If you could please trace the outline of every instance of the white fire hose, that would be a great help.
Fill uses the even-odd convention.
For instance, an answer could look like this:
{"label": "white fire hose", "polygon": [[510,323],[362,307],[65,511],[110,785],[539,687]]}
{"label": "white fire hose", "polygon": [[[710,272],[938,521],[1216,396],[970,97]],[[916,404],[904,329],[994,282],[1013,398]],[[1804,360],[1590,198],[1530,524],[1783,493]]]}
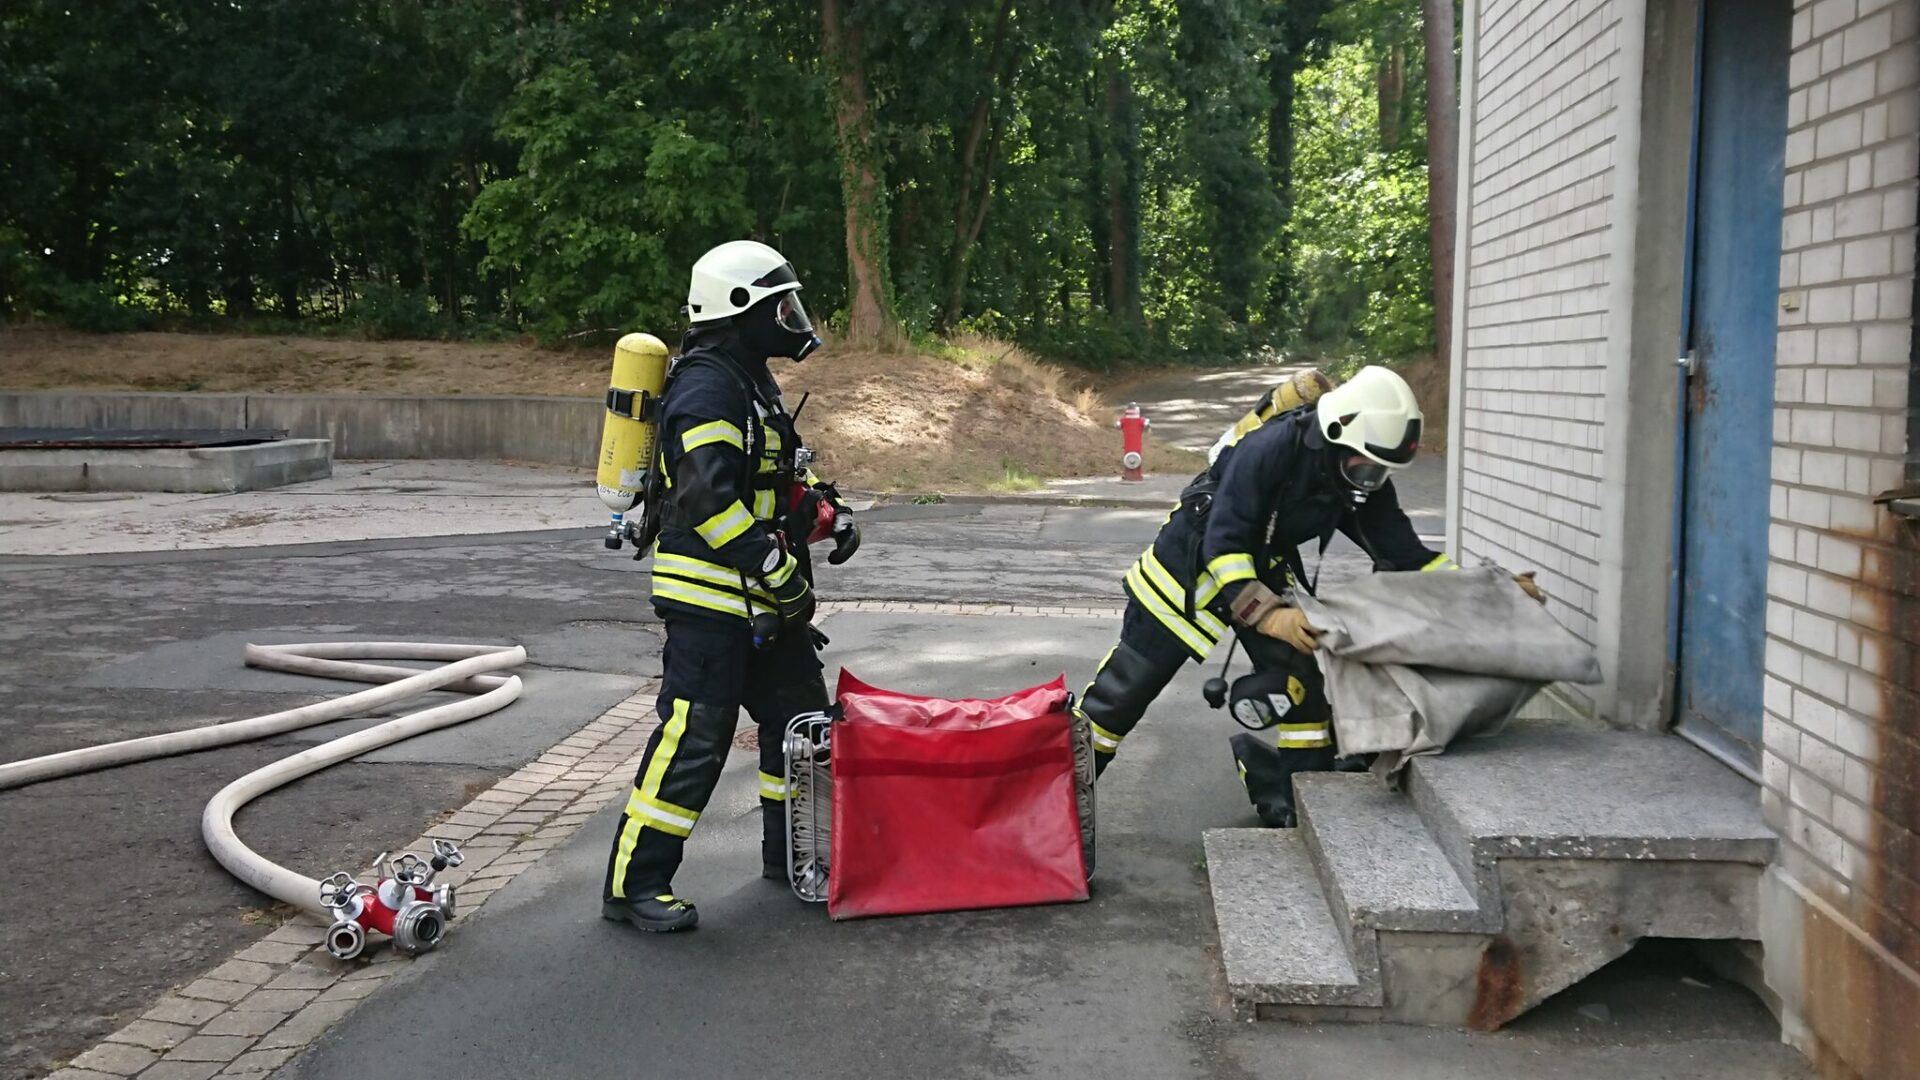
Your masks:
{"label": "white fire hose", "polygon": [[[518,699],[523,687],[519,677],[483,674],[519,666],[527,659],[521,646],[436,644],[408,642],[350,642],[246,646],[246,665],[317,676],[387,684],[340,698],[264,716],[74,750],[0,765],[0,790],[121,765],[248,741],[354,716],[435,690],[462,691],[477,696],[415,712],[305,750],[247,774],[218,791],[202,814],[203,837],[212,855],[236,877],[269,896],[324,917],[339,918],[344,905],[323,903],[322,883],[267,860],[240,841],[233,828],[233,816],[253,798],[336,763],[404,739],[496,711]],[[427,885],[432,875],[417,857],[405,855],[393,861],[409,884]],[[365,659],[449,661],[429,670],[352,662]],[[451,893],[443,907],[451,916]]]}

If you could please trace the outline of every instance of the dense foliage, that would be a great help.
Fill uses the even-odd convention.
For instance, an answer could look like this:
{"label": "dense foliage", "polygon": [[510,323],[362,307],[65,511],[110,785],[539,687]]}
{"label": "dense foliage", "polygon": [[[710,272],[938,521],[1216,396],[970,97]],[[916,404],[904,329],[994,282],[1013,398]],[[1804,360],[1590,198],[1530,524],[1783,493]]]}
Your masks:
{"label": "dense foliage", "polygon": [[687,264],[709,244],[745,234],[776,244],[802,269],[813,310],[846,314],[862,258],[887,322],[911,334],[981,328],[1081,362],[1232,355],[1263,347],[1337,349],[1400,356],[1432,340],[1418,0],[816,0],[715,0],[703,3],[507,0],[16,0],[0,9],[0,312],[103,329],[170,323],[337,323],[388,336],[532,331],[547,339],[676,324]]}

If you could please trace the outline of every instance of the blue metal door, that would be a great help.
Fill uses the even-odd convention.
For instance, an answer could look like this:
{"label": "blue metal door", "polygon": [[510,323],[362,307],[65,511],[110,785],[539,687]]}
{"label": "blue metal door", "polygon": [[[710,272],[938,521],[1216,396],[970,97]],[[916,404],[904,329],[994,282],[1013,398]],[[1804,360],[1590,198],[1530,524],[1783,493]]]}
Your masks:
{"label": "blue metal door", "polygon": [[1677,718],[1680,731],[1744,772],[1757,771],[1761,742],[1773,393],[1791,8],[1790,0],[1706,0],[1702,27],[1689,296],[1683,400],[1684,475],[1681,509]]}

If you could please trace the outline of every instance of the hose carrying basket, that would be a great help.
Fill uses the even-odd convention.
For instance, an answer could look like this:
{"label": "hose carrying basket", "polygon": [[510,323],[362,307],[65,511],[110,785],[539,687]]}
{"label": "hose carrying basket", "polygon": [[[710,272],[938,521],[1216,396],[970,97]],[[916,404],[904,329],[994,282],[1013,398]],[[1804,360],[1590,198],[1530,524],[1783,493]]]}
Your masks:
{"label": "hose carrying basket", "polygon": [[805,900],[825,899],[832,919],[1025,905],[1086,900],[1093,859],[1094,821],[1092,752],[1087,724],[1075,714],[1062,679],[994,699],[945,700],[877,689],[842,671],[834,716],[806,715],[791,723],[787,745],[792,885]]}

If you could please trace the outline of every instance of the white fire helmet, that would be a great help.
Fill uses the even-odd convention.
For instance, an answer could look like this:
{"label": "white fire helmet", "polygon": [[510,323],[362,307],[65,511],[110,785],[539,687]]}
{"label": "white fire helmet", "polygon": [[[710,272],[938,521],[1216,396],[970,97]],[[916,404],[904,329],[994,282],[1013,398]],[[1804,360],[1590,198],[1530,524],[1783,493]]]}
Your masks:
{"label": "white fire helmet", "polygon": [[1344,384],[1321,395],[1315,406],[1320,431],[1339,454],[1337,461],[1341,478],[1358,493],[1372,492],[1383,486],[1391,472],[1411,464],[1417,451],[1424,417],[1410,387],[1402,377],[1384,366],[1367,366]]}
{"label": "white fire helmet", "polygon": [[733,318],[767,297],[786,293],[775,318],[782,328],[794,334],[813,334],[813,327],[797,295],[801,285],[791,264],[774,248],[756,241],[736,240],[714,247],[698,259],[692,268],[686,310],[690,323],[697,325]]}

